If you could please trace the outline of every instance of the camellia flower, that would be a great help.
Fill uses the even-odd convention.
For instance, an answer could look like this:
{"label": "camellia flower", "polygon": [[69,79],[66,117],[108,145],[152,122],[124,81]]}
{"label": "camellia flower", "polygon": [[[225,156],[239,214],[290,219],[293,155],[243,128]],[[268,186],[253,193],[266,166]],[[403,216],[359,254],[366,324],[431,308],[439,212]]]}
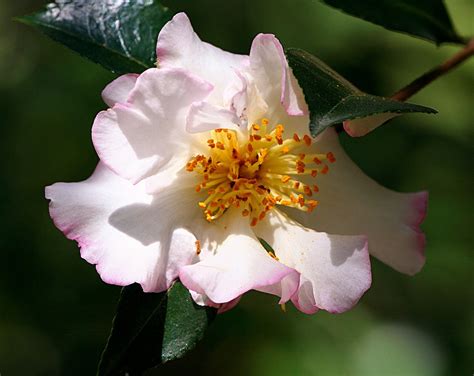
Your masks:
{"label": "camellia flower", "polygon": [[254,39],[248,56],[231,54],[201,41],[194,32],[186,15],[180,12],[161,30],[157,45],[158,65],[140,75],[130,74],[119,77],[105,88],[102,96],[110,109],[97,114],[92,131],[93,142],[101,161],[91,178],[79,183],[58,183],[46,188],[46,196],[50,201],[50,213],[57,227],[69,238],[79,242],[82,257],[94,265],[104,282],[123,286],[138,282],[147,293],[165,291],[179,277],[198,304],[219,307],[221,311],[231,308],[246,291],[255,290],[277,295],[281,304],[291,300],[300,311],[311,313],[321,309],[331,312],[342,312],[352,307],[371,284],[369,252],[402,273],[417,273],[424,264],[424,235],[418,230],[426,211],[427,193],[401,194],[385,189],[364,175],[345,154],[333,129],[329,129],[313,140],[307,133],[309,118],[303,94],[287,62],[281,45],[273,35],[261,34]]}

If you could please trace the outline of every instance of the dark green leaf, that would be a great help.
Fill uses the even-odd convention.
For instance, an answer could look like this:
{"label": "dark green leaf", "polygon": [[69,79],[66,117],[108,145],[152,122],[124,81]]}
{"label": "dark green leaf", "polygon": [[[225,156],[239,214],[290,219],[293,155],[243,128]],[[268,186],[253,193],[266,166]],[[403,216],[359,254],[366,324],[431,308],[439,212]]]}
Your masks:
{"label": "dark green leaf", "polygon": [[176,282],[168,292],[158,293],[144,293],[138,284],[133,285],[123,288],[109,339],[100,362],[98,372],[98,376],[113,375],[121,375],[128,372],[132,375],[139,374],[145,370],[171,360],[180,358],[193,348],[203,336],[205,331],[217,313],[215,308],[197,306],[192,300],[188,291],[180,282]]}
{"label": "dark green leaf", "polygon": [[414,35],[434,42],[437,44],[448,42],[453,43],[464,43],[463,39],[457,34],[453,26],[446,8],[442,0],[365,0],[361,1],[347,0],[321,0],[329,5],[355,16],[392,30]]}
{"label": "dark green leaf", "polygon": [[395,101],[387,98],[370,95],[362,92],[320,60],[305,51],[296,49],[288,49],[287,54],[288,61],[303,91],[310,110],[310,131],[313,136],[317,135],[328,127],[350,119],[362,118],[377,114],[395,114],[415,112],[436,113],[434,109],[418,105]]}
{"label": "dark green leaf", "polygon": [[154,66],[156,59],[155,47],[158,33],[171,16],[170,12],[156,1],[150,0],[125,1],[121,0],[68,0],[59,0],[54,3],[48,4],[45,10],[33,14],[18,18],[18,20],[37,28],[53,39],[110,70],[119,74],[132,72],[139,73],[148,68]]}

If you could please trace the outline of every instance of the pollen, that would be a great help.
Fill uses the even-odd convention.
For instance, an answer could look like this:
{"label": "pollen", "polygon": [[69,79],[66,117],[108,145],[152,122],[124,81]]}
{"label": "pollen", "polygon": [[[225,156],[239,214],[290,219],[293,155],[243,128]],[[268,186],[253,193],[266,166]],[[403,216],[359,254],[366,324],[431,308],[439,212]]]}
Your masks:
{"label": "pollen", "polygon": [[[336,161],[333,152],[316,153],[317,145],[313,143],[309,135],[299,135],[295,133],[285,138],[285,125],[279,124],[270,129],[270,120],[264,118],[258,123],[250,125],[246,141],[238,136],[236,131],[227,129],[216,129],[210,132],[210,136],[207,141],[208,153],[194,156],[185,166],[186,170],[200,177],[200,182],[194,189],[203,198],[196,204],[203,209],[205,219],[211,222],[219,218],[230,208],[237,208],[243,217],[248,217],[251,226],[255,226],[266,217],[266,213],[278,206],[287,206],[310,213],[317,207],[319,201],[309,198],[319,191],[314,179],[329,172],[328,164]],[[196,241],[196,254],[200,253],[200,243]]]}

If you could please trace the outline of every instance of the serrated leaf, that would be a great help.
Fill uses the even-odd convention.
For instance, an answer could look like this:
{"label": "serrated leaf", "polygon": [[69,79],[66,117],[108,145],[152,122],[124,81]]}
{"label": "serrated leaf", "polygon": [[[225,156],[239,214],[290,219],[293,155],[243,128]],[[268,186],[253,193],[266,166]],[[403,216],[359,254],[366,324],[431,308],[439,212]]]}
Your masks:
{"label": "serrated leaf", "polygon": [[171,17],[171,13],[166,8],[156,1],[150,0],[125,1],[121,0],[59,0],[47,5],[45,10],[29,15],[18,18],[19,21],[37,28],[51,38],[110,70],[118,74],[129,73],[140,73],[146,69],[154,66],[156,59],[155,45],[159,31]]}
{"label": "serrated leaf", "polygon": [[310,132],[314,137],[330,126],[344,122],[345,120],[362,118],[379,114],[390,114],[394,116],[398,114],[418,112],[425,113],[437,113],[434,109],[414,104],[392,100],[388,98],[365,94],[316,57],[302,50],[296,49],[288,49],[287,57],[294,74],[303,90],[310,113]]}
{"label": "serrated leaf", "polygon": [[463,38],[456,33],[446,8],[442,0],[366,0],[362,1],[346,0],[321,0],[327,4],[354,16],[358,17],[391,30],[405,33],[431,41],[437,44],[444,43],[464,43]]}
{"label": "serrated leaf", "polygon": [[193,348],[202,338],[206,329],[215,317],[216,309],[208,307],[197,306],[193,301],[188,291],[180,282],[176,282],[167,292],[157,293],[144,293],[139,284],[123,287],[110,337],[102,355],[98,370],[97,376],[139,374],[147,369],[168,361],[180,358]]}

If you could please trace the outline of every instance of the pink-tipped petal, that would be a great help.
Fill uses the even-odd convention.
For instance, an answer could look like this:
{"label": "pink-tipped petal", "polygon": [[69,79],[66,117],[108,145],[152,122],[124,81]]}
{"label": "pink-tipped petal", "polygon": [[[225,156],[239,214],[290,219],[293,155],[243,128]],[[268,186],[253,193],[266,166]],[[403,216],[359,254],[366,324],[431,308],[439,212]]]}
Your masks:
{"label": "pink-tipped petal", "polygon": [[293,272],[281,279],[280,283],[264,286],[256,289],[256,290],[273,295],[281,297],[280,298],[279,304],[283,304],[289,301],[295,294],[298,289],[299,283],[299,277],[300,277],[298,273]]}
{"label": "pink-tipped petal", "polygon": [[250,76],[242,72],[236,71],[236,79],[231,82],[224,92],[224,103],[226,107],[231,109],[239,118],[243,124],[251,124],[260,122],[261,119],[267,115],[268,106],[262,97],[260,92]]}
{"label": "pink-tipped petal", "polygon": [[202,41],[194,31],[186,13],[178,13],[162,29],[158,37],[157,48],[157,55],[159,67],[176,67],[183,68],[214,84],[214,89],[209,98],[212,103],[223,107],[223,94],[227,86],[235,74],[234,69],[241,70],[248,66],[248,56],[233,54],[222,50],[207,43]]}
{"label": "pink-tipped petal", "polygon": [[271,293],[278,293],[283,291],[286,299],[292,296],[297,286],[294,284],[293,291],[287,291],[287,288],[271,287],[280,284],[284,278],[297,279],[298,275],[294,270],[282,264],[270,257],[251,230],[248,219],[243,217],[238,213],[227,212],[225,217],[219,219],[221,223],[211,224],[206,232],[202,233],[202,244],[201,261],[195,264],[182,267],[179,274],[179,278],[188,289],[205,295],[212,301],[216,303],[227,303],[233,300],[252,289],[265,291]]}
{"label": "pink-tipped petal", "polygon": [[302,312],[310,315],[316,313],[320,309],[317,305],[313,290],[313,283],[302,275],[300,277],[300,281],[297,293],[292,297],[292,301],[296,308]]}
{"label": "pink-tipped petal", "polygon": [[249,84],[247,79],[243,73],[237,70],[236,69],[234,79],[231,81],[224,91],[223,95],[224,107],[225,107],[235,112],[239,117],[242,116],[247,106],[247,96],[248,88]]}
{"label": "pink-tipped petal", "polygon": [[233,300],[227,303],[221,304],[219,308],[217,313],[219,314],[224,313],[232,309],[240,302],[241,298],[241,295]]}
{"label": "pink-tipped petal", "polygon": [[206,306],[213,307],[218,309],[217,312],[219,314],[226,312],[232,309],[233,308],[240,302],[241,296],[238,297],[227,303],[219,304],[216,303],[209,299],[206,295],[195,292],[196,291],[189,290],[191,296],[195,303],[201,306]]}
{"label": "pink-tipped petal", "polygon": [[371,254],[400,272],[412,275],[418,273],[425,263],[424,251],[424,236],[419,226],[424,218],[426,211],[427,193],[398,193],[383,187],[364,174],[349,158],[339,143],[338,136],[332,128],[320,135],[314,144],[314,150],[318,152],[332,152],[336,159],[335,163],[329,165],[329,173],[318,178],[316,182],[319,188],[316,199],[320,202],[318,206],[311,214],[285,209],[290,215],[305,226],[329,233],[351,235],[364,234],[368,236],[369,242],[369,250]]}
{"label": "pink-tipped petal", "polygon": [[394,118],[401,115],[397,113],[382,113],[362,118],[344,121],[343,124],[344,130],[352,137],[359,137],[364,136],[372,131],[381,125]]}
{"label": "pink-tipped petal", "polygon": [[[307,114],[307,108],[302,90],[295,79],[286,59],[283,48],[277,38],[271,34],[259,34],[255,38],[252,44],[250,55],[250,61],[251,71],[255,79],[256,85],[262,94],[263,98],[269,106],[274,106],[273,110],[273,116],[282,117],[280,106],[275,106],[277,104],[281,105],[286,113],[291,116],[302,116]],[[282,121],[282,119],[277,120]]]}
{"label": "pink-tipped petal", "polygon": [[221,304],[216,303],[211,300],[204,294],[199,293],[192,290],[188,290],[193,300],[197,305],[202,306],[206,306],[215,308],[219,308]]}
{"label": "pink-tipped petal", "polygon": [[268,242],[281,262],[298,271],[301,275],[298,292],[293,298],[296,306],[305,313],[313,313],[318,309],[323,309],[333,313],[338,313],[346,311],[354,306],[369,287],[371,283],[370,261],[367,246],[367,239],[363,236],[352,236],[332,235],[312,230],[304,227],[289,218],[279,210],[275,209],[266,216],[257,226],[255,230],[259,237]]}
{"label": "pink-tipped petal", "polygon": [[102,92],[102,97],[104,101],[109,107],[113,107],[117,103],[126,103],[130,94],[134,87],[138,78],[139,74],[126,74],[119,77],[107,85]]}
{"label": "pink-tipped petal", "polygon": [[168,191],[158,199],[146,194],[143,184],[134,185],[114,173],[103,164],[99,164],[92,176],[83,182],[75,183],[57,183],[46,188],[46,196],[50,201],[50,214],[56,226],[70,239],[77,241],[81,249],[81,256],[90,263],[95,265],[102,279],[107,283],[124,286],[134,283],[140,283],[145,291],[157,292],[166,290],[176,278],[181,267],[191,262],[195,254],[195,237],[188,231],[179,227],[187,225],[183,218],[190,219],[193,215],[188,202],[182,200],[192,200],[189,192],[185,192],[180,188]]}
{"label": "pink-tipped petal", "polygon": [[93,126],[92,133],[93,143],[100,158],[111,170],[134,183],[155,174],[162,168],[176,159],[180,159],[183,167],[193,151],[194,140],[185,129],[186,116],[192,103],[203,100],[213,88],[210,84],[180,69],[149,69],[139,76],[126,104],[117,103],[113,108],[98,114]]}

